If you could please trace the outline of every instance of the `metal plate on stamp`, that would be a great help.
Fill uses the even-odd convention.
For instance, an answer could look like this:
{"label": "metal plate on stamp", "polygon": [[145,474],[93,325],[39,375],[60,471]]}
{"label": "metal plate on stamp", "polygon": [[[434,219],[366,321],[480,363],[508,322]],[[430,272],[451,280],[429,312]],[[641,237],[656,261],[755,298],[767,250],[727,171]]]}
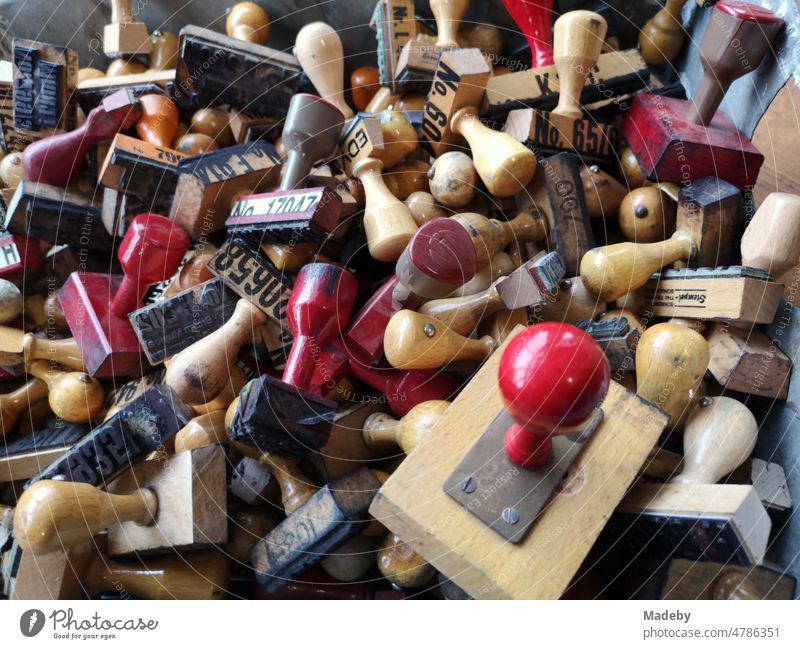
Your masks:
{"label": "metal plate on stamp", "polygon": [[510,542],[519,543],[545,506],[581,450],[602,419],[602,411],[598,409],[584,428],[572,434],[553,436],[553,452],[547,464],[537,469],[525,469],[511,462],[505,451],[504,438],[507,430],[515,422],[505,410],[497,416],[444,483],[443,488],[445,492],[471,513]]}

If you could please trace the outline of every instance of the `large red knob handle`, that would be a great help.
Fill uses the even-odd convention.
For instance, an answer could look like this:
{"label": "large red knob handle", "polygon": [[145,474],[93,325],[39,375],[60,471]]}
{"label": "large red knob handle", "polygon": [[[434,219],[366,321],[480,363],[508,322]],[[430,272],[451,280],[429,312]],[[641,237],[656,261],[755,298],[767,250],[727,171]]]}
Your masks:
{"label": "large red knob handle", "polygon": [[136,101],[128,91],[123,89],[114,93],[103,100],[102,104],[91,111],[82,125],[73,131],[44,138],[28,146],[22,154],[22,166],[27,178],[48,184],[64,187],[80,172],[85,163],[86,156],[92,148],[101,142],[113,138],[118,131],[128,128],[142,115]]}
{"label": "large red knob handle", "polygon": [[191,239],[187,232],[177,223],[161,215],[150,213],[141,213],[133,219],[120,245],[118,255],[125,277],[116,294],[112,306],[112,312],[121,317],[125,317],[138,308],[145,293],[150,286],[173,275],[191,243]]}
{"label": "large red knob handle", "polygon": [[311,381],[316,363],[324,345],[333,340],[349,322],[356,297],[358,286],[354,275],[339,265],[327,263],[312,263],[304,266],[299,272],[287,306],[287,317],[294,339],[283,375],[283,381],[301,389],[307,389]]}
{"label": "large red knob handle", "polygon": [[533,68],[553,65],[553,37],[552,14],[553,0],[503,0],[504,5],[528,41],[531,51]]}
{"label": "large red knob handle", "polygon": [[547,322],[527,328],[510,341],[502,356],[499,371],[499,385],[507,410],[515,422],[507,431],[505,439],[505,450],[512,462],[526,468],[540,467],[547,462],[552,450],[552,436],[571,432],[587,419],[603,400],[608,390],[610,378],[610,367],[604,352],[591,336],[571,325],[554,322]]}

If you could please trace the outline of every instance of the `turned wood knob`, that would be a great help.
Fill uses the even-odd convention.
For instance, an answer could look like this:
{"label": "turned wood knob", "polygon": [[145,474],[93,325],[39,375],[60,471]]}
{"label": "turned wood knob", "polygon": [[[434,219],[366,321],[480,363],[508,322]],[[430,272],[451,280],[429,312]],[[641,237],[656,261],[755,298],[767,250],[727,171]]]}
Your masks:
{"label": "turned wood knob", "polygon": [[389,363],[397,369],[435,369],[457,360],[469,360],[481,362],[489,356],[494,348],[494,342],[488,335],[476,341],[457,334],[435,319],[409,310],[401,310],[391,318],[384,334],[384,352]]}
{"label": "turned wood knob", "polygon": [[623,198],[619,207],[619,222],[621,231],[627,239],[636,243],[654,243],[662,241],[674,231],[677,208],[676,203],[656,186],[648,186],[634,189]]}
{"label": "turned wood knob", "polygon": [[703,397],[686,420],[683,436],[684,452],[683,471],[671,481],[680,484],[714,484],[742,464],[751,454],[756,444],[758,433],[758,425],[751,411],[743,403],[728,397]]}
{"label": "turned wood knob", "polygon": [[337,107],[346,119],[351,119],[354,114],[344,98],[344,55],[342,42],[337,32],[329,25],[323,22],[314,22],[304,26],[297,34],[294,52],[304,71],[322,97]]}
{"label": "turned wood knob", "polygon": [[270,34],[270,20],[268,14],[257,4],[253,2],[239,2],[231,8],[226,19],[226,33],[231,37],[261,45],[266,43]]}
{"label": "turned wood knob", "polygon": [[764,600],[764,596],[751,578],[747,575],[734,570],[727,570],[715,581],[712,593],[712,600]]}
{"label": "turned wood knob", "polygon": [[35,360],[46,360],[55,362],[80,372],[86,371],[78,344],[74,338],[51,340],[37,337],[30,333],[24,335],[22,342],[24,359],[27,364]]}
{"label": "turned wood knob", "polygon": [[687,260],[693,253],[694,247],[691,237],[688,233],[679,230],[674,233],[671,238],[659,243],[641,244],[626,242],[592,249],[583,256],[580,266],[580,275],[586,288],[605,302],[613,301],[643,286],[655,272],[670,264],[680,260]]}
{"label": "turned wood knob", "polygon": [[174,440],[176,453],[190,450],[219,443],[229,442],[224,423],[227,410],[223,409],[197,416],[189,421],[176,435]]}
{"label": "turned wood knob", "polygon": [[431,581],[436,574],[436,569],[397,535],[389,532],[377,553],[377,565],[382,575],[397,588],[421,588]]}
{"label": "turned wood knob", "polygon": [[398,420],[384,413],[374,413],[365,420],[362,430],[364,441],[368,446],[375,448],[382,448],[389,444],[397,445],[407,454],[423,441],[428,434],[435,429],[436,424],[450,405],[448,401],[435,400],[421,403],[410,410],[405,416]]}
{"label": "turned wood knob", "polygon": [[707,369],[710,357],[708,344],[702,335],[692,329],[672,323],[663,323],[649,327],[640,338],[636,351],[637,394],[655,405],[669,415],[673,426],[680,420],[684,412],[692,401]]}
{"label": "turned wood knob", "polygon": [[103,407],[105,396],[102,385],[94,378],[84,372],[66,372],[55,369],[48,361],[39,360],[29,364],[28,372],[47,384],[49,395],[48,400],[51,408],[57,416],[71,423],[80,423],[87,422],[99,415]]}
{"label": "turned wood knob", "polygon": [[259,309],[247,300],[240,298],[230,319],[221,327],[204,338],[183,350],[172,359],[167,368],[165,383],[171,387],[184,402],[190,405],[200,405],[215,399],[225,387],[228,381],[228,368],[234,361],[244,343],[252,337],[252,329],[267,322],[267,316]]}
{"label": "turned wood knob", "polygon": [[535,154],[531,150],[508,134],[491,129],[480,122],[476,108],[468,106],[458,110],[451,119],[451,129],[465,138],[471,149],[475,168],[491,194],[500,197],[512,196],[526,187],[532,180],[538,167]]}
{"label": "turned wood knob", "polygon": [[511,461],[525,468],[534,468],[546,464],[552,454],[552,436],[571,432],[582,425],[606,397],[610,380],[610,367],[604,352],[591,336],[569,324],[547,322],[524,329],[508,343],[500,362],[498,384],[507,410],[515,422],[509,427],[505,437],[505,450]]}
{"label": "turned wood knob", "polygon": [[136,123],[136,131],[140,138],[145,141],[162,148],[171,148],[173,142],[178,133],[179,127],[179,114],[176,105],[168,98],[161,94],[146,94],[139,98],[142,115]]}
{"label": "turned wood knob", "polygon": [[559,78],[559,102],[553,113],[578,120],[581,116],[580,99],[587,75],[596,64],[601,52],[607,29],[607,23],[603,17],[591,11],[579,10],[563,13],[554,24],[554,40],[553,55]]}
{"label": "turned wood knob", "polygon": [[367,158],[356,163],[353,169],[353,175],[363,183],[366,200],[363,221],[371,256],[379,261],[392,262],[397,260],[417,230],[417,226],[406,205],[395,197],[388,189],[381,175],[383,164],[378,158]]}
{"label": "turned wood knob", "polygon": [[283,457],[268,453],[264,453],[257,458],[268,469],[278,483],[281,491],[282,504],[287,515],[295,511],[308,501],[318,489],[301,471],[298,460]]}
{"label": "turned wood knob", "polygon": [[51,480],[40,480],[24,491],[17,504],[14,516],[14,534],[23,549],[39,555],[71,548],[91,538],[104,529],[128,521],[134,521],[142,525],[151,524],[155,519],[158,504],[156,495],[148,489],[141,489],[129,495],[117,495],[106,493],[89,484]]}

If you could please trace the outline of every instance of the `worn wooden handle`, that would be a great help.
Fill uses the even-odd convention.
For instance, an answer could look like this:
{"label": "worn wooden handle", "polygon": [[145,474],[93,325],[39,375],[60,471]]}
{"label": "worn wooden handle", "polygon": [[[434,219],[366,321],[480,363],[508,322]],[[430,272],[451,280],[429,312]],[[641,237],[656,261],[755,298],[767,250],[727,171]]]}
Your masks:
{"label": "worn wooden handle", "polygon": [[444,325],[431,317],[408,310],[401,310],[391,318],[384,333],[384,351],[387,359],[393,367],[400,369],[435,369],[457,360],[469,360],[481,362],[493,351],[494,341],[488,336],[475,340],[466,338],[452,331]]}
{"label": "worn wooden handle", "polygon": [[405,416],[398,420],[384,413],[374,413],[367,418],[363,426],[362,432],[365,443],[372,448],[381,448],[387,445],[397,445],[408,455],[435,427],[441,417],[450,405],[449,401],[434,400],[421,403],[410,410]]}
{"label": "worn wooden handle", "polygon": [[267,317],[261,310],[247,300],[240,299],[231,318],[221,327],[204,338],[188,347],[173,358],[167,369],[165,383],[171,387],[186,404],[193,405],[200,405],[214,400],[223,390],[229,381],[229,368],[244,343],[252,334],[252,330],[266,322]]}
{"label": "worn wooden handle", "polygon": [[259,456],[259,461],[268,468],[280,486],[283,507],[287,515],[295,511],[311,498],[318,489],[302,472],[299,465],[299,461],[271,454],[266,453]]}
{"label": "worn wooden handle", "polygon": [[344,97],[344,55],[342,42],[337,32],[329,25],[323,22],[314,22],[306,25],[298,32],[295,43],[295,54],[306,74],[322,97],[340,110],[347,120],[355,115]]}
{"label": "worn wooden handle", "polygon": [[91,538],[103,529],[127,521],[134,521],[146,526],[153,522],[157,511],[157,499],[154,493],[144,488],[129,495],[115,495],[104,492],[88,484],[49,480],[43,480],[35,483],[24,492],[18,502],[14,517],[14,533],[21,547],[38,555],[71,548]]}
{"label": "worn wooden handle", "polygon": [[105,395],[102,385],[94,378],[84,372],[65,372],[54,369],[48,361],[38,360],[30,364],[28,368],[29,373],[46,383],[49,391],[49,400],[50,406],[54,413],[66,421],[73,423],[81,423],[90,421],[102,411],[105,399]]}
{"label": "worn wooden handle", "polygon": [[54,340],[49,340],[37,337],[32,334],[26,334],[23,340],[23,347],[25,360],[28,364],[35,360],[47,360],[55,362],[80,372],[85,372],[86,370],[77,342],[74,338]]}
{"label": "worn wooden handle", "polygon": [[751,411],[743,403],[728,397],[704,397],[688,417],[684,431],[684,456],[683,471],[671,481],[680,484],[714,484],[738,467],[751,455],[758,437],[758,425]]}
{"label": "worn wooden handle", "polygon": [[47,397],[48,393],[47,385],[41,380],[34,378],[10,393],[0,395],[0,438],[10,433],[15,427],[22,413],[34,403]]}
{"label": "worn wooden handle", "polygon": [[773,193],[768,195],[759,208],[744,233],[741,242],[742,261],[743,265],[765,270],[777,278],[800,263],[800,196],[786,193]]}
{"label": "worn wooden handle", "polygon": [[479,121],[477,108],[468,106],[458,110],[451,119],[451,130],[461,135],[467,140],[473,155],[473,161],[477,172],[492,194],[499,197],[508,197],[517,193],[531,182],[538,166],[535,155],[532,151],[509,135],[489,128]]}
{"label": "worn wooden handle", "polygon": [[578,120],[581,116],[580,99],[587,74],[595,66],[600,55],[607,30],[607,24],[604,18],[595,12],[581,10],[565,12],[554,24],[554,61],[558,70],[559,82],[559,103],[553,113]]}
{"label": "worn wooden handle", "polygon": [[241,2],[232,7],[226,20],[226,32],[231,37],[257,44],[265,44],[269,38],[270,30],[270,22],[268,14],[257,4],[253,2]]}
{"label": "worn wooden handle", "polygon": [[443,49],[458,48],[457,35],[460,23],[469,5],[469,0],[430,0],[430,7],[437,25],[437,38],[436,45]]}
{"label": "worn wooden handle", "polygon": [[690,235],[683,231],[676,231],[671,238],[663,242],[648,244],[638,244],[627,242],[592,249],[583,256],[580,266],[580,275],[586,288],[605,302],[613,301],[634,290],[643,286],[655,272],[676,261],[688,259],[692,255],[693,247]]}
{"label": "worn wooden handle", "polygon": [[448,298],[430,301],[421,307],[418,312],[424,315],[434,318],[455,332],[464,336],[469,335],[484,318],[504,308],[504,303],[494,284],[487,289],[479,293],[463,297]]}
{"label": "worn wooden handle", "polygon": [[410,214],[408,207],[390,192],[381,175],[383,164],[379,159],[368,158],[358,162],[354,167],[352,174],[363,182],[366,199],[366,204],[363,218],[370,254],[376,260],[388,262],[397,261],[405,248],[417,230],[417,226]]}

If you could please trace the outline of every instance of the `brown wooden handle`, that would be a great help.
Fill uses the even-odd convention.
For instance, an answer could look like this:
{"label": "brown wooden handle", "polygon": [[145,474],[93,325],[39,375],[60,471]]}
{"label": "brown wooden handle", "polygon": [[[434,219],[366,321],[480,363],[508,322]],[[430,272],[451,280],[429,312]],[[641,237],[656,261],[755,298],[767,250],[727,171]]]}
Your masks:
{"label": "brown wooden handle", "polygon": [[280,486],[284,509],[287,515],[295,511],[311,498],[318,489],[310,480],[303,475],[297,460],[266,453],[259,457],[260,462],[267,467]]}
{"label": "brown wooden handle", "polygon": [[221,393],[229,381],[229,367],[238,354],[241,347],[251,336],[254,328],[265,323],[268,317],[258,308],[247,300],[240,299],[231,318],[221,327],[209,335],[188,347],[174,357],[168,366],[164,382],[171,387],[184,402],[190,405],[199,405],[212,401]]}
{"label": "brown wooden handle", "polygon": [[14,534],[22,548],[38,555],[71,548],[89,539],[110,526],[132,520],[146,526],[153,522],[157,511],[157,499],[154,493],[144,488],[129,495],[115,495],[104,492],[88,484],[49,480],[43,480],[35,483],[23,493],[16,506],[14,518]]}
{"label": "brown wooden handle", "polygon": [[157,600],[190,600],[223,599],[227,593],[230,577],[230,559],[217,549],[180,555],[144,559],[144,562],[124,563],[109,560],[100,554],[96,555],[83,577],[83,584],[90,596],[96,596],[104,591],[122,591],[141,598]]}
{"label": "brown wooden handle", "polygon": [[437,38],[436,45],[443,49],[457,48],[459,45],[457,41],[457,35],[460,23],[469,5],[469,0],[430,0],[430,8],[434,16],[437,28]]}

